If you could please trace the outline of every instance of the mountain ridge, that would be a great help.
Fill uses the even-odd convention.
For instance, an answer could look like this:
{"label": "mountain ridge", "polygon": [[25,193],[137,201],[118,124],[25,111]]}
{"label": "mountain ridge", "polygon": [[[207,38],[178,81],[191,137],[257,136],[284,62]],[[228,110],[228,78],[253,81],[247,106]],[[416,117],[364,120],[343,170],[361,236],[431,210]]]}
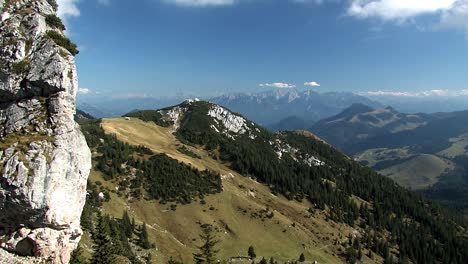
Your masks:
{"label": "mountain ridge", "polygon": [[[280,120],[289,116],[295,116],[307,120],[319,120],[338,113],[353,103],[361,103],[371,105],[377,107],[381,104],[367,98],[348,92],[337,92],[319,93],[312,90],[301,91],[296,89],[278,89],[249,94],[245,93],[230,94],[212,98],[208,100],[238,112],[262,125],[271,125],[276,123]],[[257,110],[262,108],[262,112]]]}
{"label": "mountain ridge", "polygon": [[[126,116],[130,118],[143,118],[157,125],[162,124],[173,133],[180,142],[197,147],[201,146],[216,160],[228,163],[230,168],[242,175],[247,175],[268,186],[275,195],[281,194],[290,199],[301,200],[305,199],[315,204],[317,210],[331,209],[329,216],[331,220],[353,226],[362,221],[369,223],[369,213],[359,213],[359,209],[349,198],[353,196],[373,204],[372,217],[377,217],[379,209],[387,215],[397,214],[397,218],[378,218],[380,226],[383,222],[400,225],[403,218],[415,219],[419,224],[436,221],[445,229],[452,225],[441,218],[436,219],[432,218],[432,212],[426,215],[424,207],[431,206],[429,202],[408,191],[382,176],[360,166],[345,155],[333,149],[328,145],[308,137],[289,132],[284,132],[273,134],[242,117],[220,106],[206,102],[187,101],[179,105],[144,114],[136,112]],[[395,239],[403,239],[399,245],[401,256],[420,261],[418,256],[411,252],[410,248],[413,243],[394,232]],[[408,234],[419,229],[412,225],[408,226],[403,224],[400,231]],[[432,229],[432,236],[442,239],[448,239],[441,236],[440,229]],[[430,246],[443,247],[447,251],[454,250],[437,243]],[[424,255],[428,256],[427,248],[423,247]]]}
{"label": "mountain ridge", "polygon": [[462,195],[448,195],[448,189],[461,193],[468,188],[468,180],[465,175],[467,170],[465,159],[468,155],[468,142],[465,135],[468,134],[468,126],[466,122],[468,115],[468,111],[462,111],[446,113],[422,114],[404,114],[388,108],[355,111],[348,109],[337,115],[315,123],[309,130],[316,133],[335,146],[354,156],[360,162],[382,172],[406,187],[423,192],[434,198],[452,206],[460,206],[461,211],[466,210],[468,203],[468,199]]}

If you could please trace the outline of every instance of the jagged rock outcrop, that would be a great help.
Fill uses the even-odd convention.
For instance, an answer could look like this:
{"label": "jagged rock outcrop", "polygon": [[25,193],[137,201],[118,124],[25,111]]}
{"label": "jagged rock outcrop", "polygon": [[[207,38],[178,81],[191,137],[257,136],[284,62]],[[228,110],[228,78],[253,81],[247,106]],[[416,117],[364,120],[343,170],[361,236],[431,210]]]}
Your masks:
{"label": "jagged rock outcrop", "polygon": [[16,263],[31,263],[41,261],[48,263],[68,263],[71,251],[75,249],[81,236],[80,219],[86,196],[86,185],[91,163],[91,154],[84,138],[73,118],[75,111],[75,100],[78,84],[72,43],[68,43],[63,34],[64,27],[55,15],[56,9],[55,0],[0,0],[1,19],[0,24],[0,257],[6,259],[16,259]]}

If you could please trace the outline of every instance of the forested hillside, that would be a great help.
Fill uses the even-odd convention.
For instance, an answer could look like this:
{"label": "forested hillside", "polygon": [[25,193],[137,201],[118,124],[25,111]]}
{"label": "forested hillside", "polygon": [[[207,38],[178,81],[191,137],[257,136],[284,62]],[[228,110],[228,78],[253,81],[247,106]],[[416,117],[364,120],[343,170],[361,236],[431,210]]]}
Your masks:
{"label": "forested hillside", "polygon": [[[391,180],[364,167],[308,132],[285,132],[273,134],[241,116],[214,104],[189,100],[177,106],[155,111],[134,112],[121,119],[83,122],[82,126],[91,148],[94,149],[95,170],[91,178],[104,180],[101,188],[108,200],[98,207],[113,214],[119,221],[125,208],[130,208],[140,227],[130,234],[131,244],[137,246],[145,222],[153,222],[148,230],[151,243],[162,249],[162,256],[151,248],[144,252],[133,251],[140,261],[146,260],[151,252],[152,262],[171,259],[192,264],[191,257],[202,241],[193,237],[208,224],[213,226],[212,231],[220,239],[218,259],[223,260],[238,256],[239,246],[246,249],[250,245],[261,246],[262,258],[273,257],[281,262],[298,259],[300,254],[327,264],[339,261],[354,263],[358,260],[369,263],[465,263],[468,258],[466,234],[463,222],[435,204],[397,185]],[[96,226],[101,216],[91,212],[91,226]],[[261,235],[247,226],[265,231]],[[157,233],[161,227],[170,233]],[[88,254],[92,257],[93,251],[88,246]],[[165,238],[160,234],[170,234],[171,238]],[[157,212],[149,208],[160,208]],[[134,255],[123,255],[130,259]]]}
{"label": "forested hillside", "polygon": [[[210,103],[188,101],[180,105],[154,113],[156,123],[171,123],[177,136],[181,141],[203,146],[208,150],[218,152],[220,160],[229,163],[232,168],[241,174],[253,177],[269,186],[273,193],[281,194],[290,199],[300,200],[305,199],[310,201],[320,210],[330,210],[332,220],[345,223],[352,226],[357,225],[366,229],[376,237],[369,239],[369,246],[375,248],[378,253],[387,258],[392,258],[377,249],[383,238],[386,245],[395,249],[395,257],[402,261],[408,259],[418,263],[463,263],[468,259],[466,249],[467,244],[463,228],[459,229],[462,223],[454,220],[438,206],[399,186],[389,179],[366,168],[324,143],[294,132],[286,132],[278,134],[272,134],[239,116]],[[364,201],[359,207],[352,197],[358,197]],[[131,115],[138,116],[138,112]]]}

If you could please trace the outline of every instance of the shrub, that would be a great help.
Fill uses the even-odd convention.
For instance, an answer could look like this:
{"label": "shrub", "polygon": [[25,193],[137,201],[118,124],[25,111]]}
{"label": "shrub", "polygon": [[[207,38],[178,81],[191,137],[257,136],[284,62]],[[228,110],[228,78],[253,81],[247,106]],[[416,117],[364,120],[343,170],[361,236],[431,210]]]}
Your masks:
{"label": "shrub", "polygon": [[29,63],[30,62],[25,59],[24,60],[17,62],[13,63],[12,68],[13,72],[16,74],[20,74],[24,73],[28,71],[30,67]]}
{"label": "shrub", "polygon": [[77,55],[79,52],[78,48],[77,50],[77,45],[72,42],[71,40],[59,33],[55,31],[51,30],[48,30],[46,34],[47,37],[52,40],[58,45],[66,49],[73,55]]}
{"label": "shrub", "polygon": [[52,14],[45,16],[45,20],[48,26],[62,30],[64,30],[66,29],[61,19],[57,16],[53,14]]}

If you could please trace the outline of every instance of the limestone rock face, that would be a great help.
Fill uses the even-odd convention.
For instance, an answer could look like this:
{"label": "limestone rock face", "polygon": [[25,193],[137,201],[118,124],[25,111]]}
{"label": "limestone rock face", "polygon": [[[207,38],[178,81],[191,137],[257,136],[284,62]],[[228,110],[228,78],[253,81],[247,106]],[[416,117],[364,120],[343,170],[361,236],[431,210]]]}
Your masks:
{"label": "limestone rock face", "polygon": [[54,0],[0,0],[0,259],[18,258],[13,263],[68,263],[71,251],[75,249],[81,237],[80,218],[85,201],[87,179],[91,165],[91,154],[84,137],[73,118],[75,111],[75,100],[78,84],[74,57],[68,50],[58,45],[46,32],[53,31],[63,36],[62,30],[55,25],[49,25],[46,21],[47,16],[55,15]]}

